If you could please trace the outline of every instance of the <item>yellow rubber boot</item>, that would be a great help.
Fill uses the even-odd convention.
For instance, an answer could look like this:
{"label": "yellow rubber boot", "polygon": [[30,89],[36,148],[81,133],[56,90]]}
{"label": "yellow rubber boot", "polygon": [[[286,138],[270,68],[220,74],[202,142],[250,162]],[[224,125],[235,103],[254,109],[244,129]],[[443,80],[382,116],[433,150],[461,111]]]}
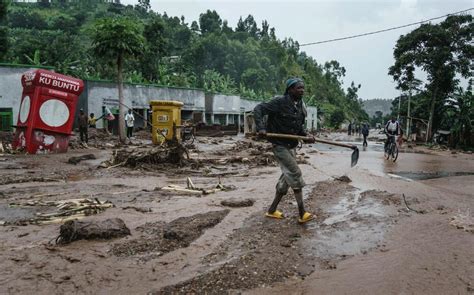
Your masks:
{"label": "yellow rubber boot", "polygon": [[298,222],[302,224],[303,223],[305,223],[313,219],[314,219],[314,215],[310,213],[306,212],[303,215],[303,217],[298,219]]}
{"label": "yellow rubber boot", "polygon": [[280,219],[284,218],[283,212],[279,211],[280,210],[275,210],[275,212],[271,213],[265,213],[265,216],[268,217],[273,218]]}

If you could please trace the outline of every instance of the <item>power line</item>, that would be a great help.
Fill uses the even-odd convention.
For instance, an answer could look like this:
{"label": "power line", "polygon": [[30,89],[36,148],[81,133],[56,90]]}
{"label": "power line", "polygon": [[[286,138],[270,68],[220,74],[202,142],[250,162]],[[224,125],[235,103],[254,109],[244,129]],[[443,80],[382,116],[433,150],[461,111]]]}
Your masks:
{"label": "power line", "polygon": [[464,13],[474,9],[474,8],[471,8],[464,10],[429,19],[404,25],[389,28],[371,32],[354,35],[345,37],[338,38],[321,41],[300,44],[299,47],[314,45],[319,44],[327,43],[344,40],[356,38],[364,36],[371,35],[398,29],[407,27],[420,24],[434,20],[440,19],[452,15]]}

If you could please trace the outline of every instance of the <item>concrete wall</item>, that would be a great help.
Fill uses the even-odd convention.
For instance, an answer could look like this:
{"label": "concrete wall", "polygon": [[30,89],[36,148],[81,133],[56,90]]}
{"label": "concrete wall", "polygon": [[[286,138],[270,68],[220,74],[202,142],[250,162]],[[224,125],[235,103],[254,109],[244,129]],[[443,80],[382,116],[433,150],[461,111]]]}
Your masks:
{"label": "concrete wall", "polygon": [[253,110],[257,104],[258,105],[261,101],[248,100],[248,99],[241,98],[240,101],[240,108],[241,112],[244,112],[253,111]]}
{"label": "concrete wall", "polygon": [[[205,94],[203,90],[153,86],[153,85],[124,84],[124,96],[126,105],[138,109],[149,109],[149,100],[176,100],[184,103],[183,110],[189,111],[206,113],[206,117],[212,121],[216,119],[222,124],[234,123],[240,125],[243,121],[243,112],[252,111],[259,101],[248,100],[236,95],[210,94]],[[106,106],[112,109],[118,109],[118,92],[116,83],[99,81],[85,81],[85,86],[84,91],[79,100],[77,110],[81,108],[88,114],[93,113],[98,117],[102,115],[102,107]],[[0,65],[0,108],[13,108],[14,122],[16,123],[19,109],[22,91],[21,80],[21,74],[33,68],[25,67],[12,67]],[[317,128],[317,109],[314,107],[308,107],[307,125],[310,130],[312,123],[314,119],[314,128]],[[97,124],[98,129],[103,127],[103,120],[99,120]]]}
{"label": "concrete wall", "polygon": [[234,95],[212,94],[206,94],[205,103],[207,118],[208,123],[213,124],[227,125],[232,124],[236,124],[240,125],[241,101],[240,96]]}
{"label": "concrete wall", "polygon": [[[188,111],[205,112],[205,96],[204,91],[196,89],[188,89],[165,87],[160,87],[148,85],[124,84],[124,102],[127,106],[139,109],[148,109],[150,100],[174,100],[184,102],[183,110]],[[87,81],[86,86],[88,105],[88,113],[102,114],[102,106],[106,106],[112,109],[119,107],[118,98],[118,91],[116,83],[95,81]],[[100,119],[97,124],[98,129],[102,127],[103,122]]]}
{"label": "concrete wall", "polygon": [[30,70],[35,69],[30,67],[16,67],[4,66],[0,65],[0,108],[13,108],[13,124],[16,125],[17,121],[21,98],[22,93],[23,89],[21,83],[21,78],[22,74]]}

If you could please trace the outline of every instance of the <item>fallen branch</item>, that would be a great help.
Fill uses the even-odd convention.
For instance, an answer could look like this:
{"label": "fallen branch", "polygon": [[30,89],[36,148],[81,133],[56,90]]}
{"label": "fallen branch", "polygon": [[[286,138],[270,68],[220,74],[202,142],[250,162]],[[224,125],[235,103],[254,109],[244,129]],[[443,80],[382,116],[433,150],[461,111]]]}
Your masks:
{"label": "fallen branch", "polygon": [[406,198],[404,194],[402,194],[403,199],[405,206],[408,211],[412,211],[419,214],[424,214],[427,213],[423,210],[419,211],[411,208],[408,204]]}
{"label": "fallen branch", "polygon": [[108,201],[101,201],[96,198],[94,200],[88,199],[71,199],[59,201],[50,201],[46,202],[40,201],[29,201],[22,203],[10,203],[9,206],[56,206],[56,212],[42,213],[37,213],[35,218],[24,221],[33,224],[47,224],[67,221],[68,220],[80,218],[99,213],[114,206],[113,204]]}

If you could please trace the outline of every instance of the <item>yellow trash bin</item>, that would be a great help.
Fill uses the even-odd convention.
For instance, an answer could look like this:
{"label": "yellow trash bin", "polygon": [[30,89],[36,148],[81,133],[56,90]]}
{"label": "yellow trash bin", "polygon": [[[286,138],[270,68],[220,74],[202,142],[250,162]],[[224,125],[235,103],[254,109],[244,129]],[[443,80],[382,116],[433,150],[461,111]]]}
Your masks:
{"label": "yellow trash bin", "polygon": [[153,124],[152,129],[152,140],[154,144],[161,144],[165,140],[171,140],[174,136],[180,143],[181,139],[181,134],[179,128],[181,124],[181,108],[183,105],[183,103],[178,101],[166,101],[154,100],[149,102],[152,108],[152,120]]}

